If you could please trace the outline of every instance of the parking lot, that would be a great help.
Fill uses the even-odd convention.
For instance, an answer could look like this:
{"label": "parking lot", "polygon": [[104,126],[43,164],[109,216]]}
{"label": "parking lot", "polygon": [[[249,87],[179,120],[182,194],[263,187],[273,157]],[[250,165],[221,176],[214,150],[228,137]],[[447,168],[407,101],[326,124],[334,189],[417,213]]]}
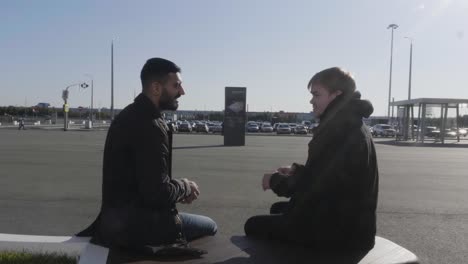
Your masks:
{"label": "parking lot", "polygon": [[[22,131],[11,129],[0,129],[0,232],[7,233],[57,235],[71,235],[92,221],[99,209],[101,184],[102,155],[106,131],[69,131],[33,129]],[[468,261],[468,149],[464,147],[413,147],[383,144],[390,139],[376,139],[380,176],[380,189],[378,213],[378,235],[391,240],[414,252],[423,263],[462,264]],[[213,218],[219,225],[219,236],[243,235],[243,224],[250,215],[267,213],[271,203],[280,200],[273,193],[261,191],[260,181],[263,173],[294,161],[303,162],[306,158],[306,149],[310,136],[246,136],[246,147],[224,147],[222,135],[191,134],[175,134],[173,172],[175,177],[186,177],[194,180],[201,186],[201,197],[192,205],[179,207],[180,211],[204,214]]]}

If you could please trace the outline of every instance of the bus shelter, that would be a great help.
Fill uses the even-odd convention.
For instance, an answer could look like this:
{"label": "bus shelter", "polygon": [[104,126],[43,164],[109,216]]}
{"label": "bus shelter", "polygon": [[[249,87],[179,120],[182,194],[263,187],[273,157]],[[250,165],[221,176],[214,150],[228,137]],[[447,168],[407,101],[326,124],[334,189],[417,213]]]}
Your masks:
{"label": "bus shelter", "polygon": [[[456,115],[455,122],[457,134],[456,138],[458,142],[460,141],[459,128],[459,114],[461,105],[465,105],[468,104],[468,99],[456,99],[434,98],[419,98],[410,100],[394,101],[390,105],[397,108],[397,117],[399,129],[398,138],[405,140],[413,139],[423,143],[427,134],[427,119],[428,107],[440,107],[440,131],[438,140],[442,143],[444,143],[446,136],[445,134],[447,121],[448,109],[452,108],[456,110]],[[415,122],[414,109],[416,106],[418,110],[417,116],[418,124],[417,128],[414,127]]]}

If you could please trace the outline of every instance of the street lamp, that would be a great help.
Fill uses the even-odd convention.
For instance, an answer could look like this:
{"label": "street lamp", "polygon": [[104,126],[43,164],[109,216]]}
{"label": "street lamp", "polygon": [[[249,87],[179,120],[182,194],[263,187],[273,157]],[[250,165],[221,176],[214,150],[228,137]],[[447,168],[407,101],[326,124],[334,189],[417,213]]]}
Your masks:
{"label": "street lamp", "polygon": [[90,74],[85,74],[85,76],[89,77],[91,80],[91,107],[90,112],[91,118],[90,116],[91,124],[93,123],[93,76]]}
{"label": "street lamp", "polygon": [[396,24],[390,24],[387,28],[387,29],[391,29],[391,45],[390,64],[390,70],[389,85],[388,104],[388,114],[389,124],[390,122],[390,104],[391,96],[392,78],[392,66],[393,48],[393,31],[398,28],[398,25]]}
{"label": "street lamp", "polygon": [[413,38],[409,37],[405,37],[405,38],[410,40],[410,53],[409,70],[409,76],[408,93],[408,100],[412,99],[411,98],[411,93],[412,75],[412,52],[413,42]]}
{"label": "street lamp", "polygon": [[[411,94],[412,74],[412,52],[413,42],[413,38],[409,37],[403,37],[410,40],[410,49],[409,68],[409,72],[408,91],[408,100],[412,99],[411,98]],[[408,138],[408,132],[409,130],[414,138],[412,124],[410,127],[409,118],[410,120],[410,115],[409,111],[411,110],[412,113],[413,109],[413,108],[408,105],[406,109],[406,113],[405,120],[406,120],[405,125],[406,129],[404,131],[404,139],[407,140]]]}

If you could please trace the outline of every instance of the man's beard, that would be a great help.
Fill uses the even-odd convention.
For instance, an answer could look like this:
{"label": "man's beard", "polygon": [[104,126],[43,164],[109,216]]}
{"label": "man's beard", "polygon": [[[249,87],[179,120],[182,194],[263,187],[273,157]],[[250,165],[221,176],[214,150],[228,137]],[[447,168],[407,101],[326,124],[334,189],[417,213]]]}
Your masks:
{"label": "man's beard", "polygon": [[164,88],[159,103],[161,111],[162,110],[169,110],[173,111],[177,110],[178,106],[177,98],[178,98],[182,95],[178,94],[176,97],[172,98],[170,97],[165,89]]}

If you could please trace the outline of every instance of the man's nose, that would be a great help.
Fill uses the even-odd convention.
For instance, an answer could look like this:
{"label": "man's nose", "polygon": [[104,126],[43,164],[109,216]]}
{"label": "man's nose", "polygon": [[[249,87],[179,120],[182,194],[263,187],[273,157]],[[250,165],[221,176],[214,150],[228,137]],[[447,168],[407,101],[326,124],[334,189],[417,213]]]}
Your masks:
{"label": "man's nose", "polygon": [[183,87],[181,85],[180,87],[180,95],[185,95],[185,91]]}

